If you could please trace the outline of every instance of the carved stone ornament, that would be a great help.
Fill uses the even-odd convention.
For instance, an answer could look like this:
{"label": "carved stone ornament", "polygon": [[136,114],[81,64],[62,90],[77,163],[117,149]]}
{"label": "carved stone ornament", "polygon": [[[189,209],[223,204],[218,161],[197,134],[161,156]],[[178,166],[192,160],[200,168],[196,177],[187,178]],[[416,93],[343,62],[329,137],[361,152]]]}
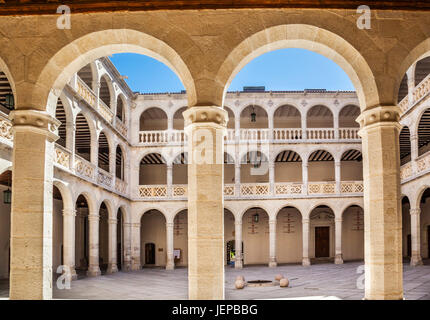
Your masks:
{"label": "carved stone ornament", "polygon": [[361,129],[374,124],[379,123],[387,123],[391,122],[396,123],[400,126],[398,123],[400,118],[400,108],[397,106],[389,106],[387,107],[378,107],[371,109],[363,111],[356,121],[360,124]]}
{"label": "carved stone ornament", "polygon": [[221,108],[217,107],[192,107],[184,111],[183,114],[185,122],[185,127],[193,123],[213,123],[226,127],[228,119],[228,115],[227,111]]}
{"label": "carved stone ornament", "polygon": [[61,124],[61,122],[53,117],[45,111],[33,110],[14,110],[8,115],[11,121],[13,126],[13,130],[30,130],[41,131],[48,135],[49,139],[53,141],[57,140],[59,138],[55,133],[58,128]]}

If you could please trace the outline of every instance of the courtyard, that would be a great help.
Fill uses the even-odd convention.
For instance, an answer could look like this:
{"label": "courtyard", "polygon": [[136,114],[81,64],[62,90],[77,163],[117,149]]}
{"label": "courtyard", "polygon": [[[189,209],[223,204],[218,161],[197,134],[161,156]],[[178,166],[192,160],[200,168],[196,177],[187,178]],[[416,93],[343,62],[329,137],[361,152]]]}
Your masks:
{"label": "courtyard", "polygon": [[[300,265],[282,265],[275,268],[270,268],[266,266],[248,266],[242,269],[225,268],[225,299],[230,300],[279,299],[329,299],[362,300],[365,290],[357,288],[357,281],[363,272],[356,273],[358,269],[364,262],[347,262],[342,265],[327,263],[314,264],[305,268]],[[139,271],[127,272],[119,272],[114,274],[91,278],[82,278],[72,282],[71,290],[58,290],[54,281],[53,299],[66,299],[115,300],[120,299],[161,300],[188,299],[187,282],[187,268],[180,268],[170,271],[159,268],[145,268]],[[430,300],[430,261],[426,260],[424,266],[411,267],[408,263],[404,263],[404,292],[406,300]],[[241,290],[234,289],[234,283],[237,276],[242,275],[248,280],[273,280],[277,273],[282,274],[290,280],[290,287],[281,289],[278,285],[266,287],[246,287]],[[0,284],[0,298],[4,299],[8,297],[8,282],[3,280]]]}

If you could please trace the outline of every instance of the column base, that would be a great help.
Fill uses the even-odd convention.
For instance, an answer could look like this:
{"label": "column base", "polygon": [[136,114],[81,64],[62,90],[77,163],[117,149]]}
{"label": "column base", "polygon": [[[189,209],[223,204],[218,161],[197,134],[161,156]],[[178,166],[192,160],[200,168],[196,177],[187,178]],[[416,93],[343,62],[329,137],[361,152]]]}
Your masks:
{"label": "column base", "polygon": [[303,258],[302,261],[302,266],[309,266],[311,265],[310,260],[309,258]]}
{"label": "column base", "polygon": [[236,260],[234,264],[235,269],[242,269],[243,267],[243,262],[240,258],[240,260]]}
{"label": "column base", "polygon": [[268,265],[270,267],[277,267],[277,262],[275,261],[270,261]]}
{"label": "column base", "polygon": [[74,266],[72,267],[70,267],[71,275],[71,280],[74,281],[72,280],[77,280],[78,278],[76,271]]}
{"label": "column base", "polygon": [[124,266],[123,265],[121,271],[126,272],[127,272],[131,271],[132,267],[131,269],[131,263],[127,262],[129,263],[125,263]]}
{"label": "column base", "polygon": [[118,269],[117,264],[110,264],[108,265],[107,274],[110,274],[118,272]]}
{"label": "column base", "polygon": [[101,275],[101,271],[99,267],[100,266],[93,266],[89,268],[87,272],[87,276],[90,277],[96,277]]}
{"label": "column base", "polygon": [[410,261],[410,265],[412,266],[416,266],[423,265],[423,262],[421,256],[412,256]]}
{"label": "column base", "polygon": [[169,270],[174,270],[175,268],[175,267],[174,263],[167,263],[166,266],[166,268],[164,269]]}
{"label": "column base", "polygon": [[133,264],[131,268],[132,272],[133,271],[141,270],[142,268],[140,264]]}
{"label": "column base", "polygon": [[337,254],[335,257],[334,263],[337,264],[342,264],[344,263],[342,254]]}

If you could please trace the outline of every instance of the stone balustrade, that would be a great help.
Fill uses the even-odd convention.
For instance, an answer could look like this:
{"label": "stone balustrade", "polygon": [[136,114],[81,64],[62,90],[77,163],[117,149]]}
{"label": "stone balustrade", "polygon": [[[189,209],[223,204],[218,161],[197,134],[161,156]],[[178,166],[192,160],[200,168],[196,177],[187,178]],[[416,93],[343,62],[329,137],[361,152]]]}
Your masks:
{"label": "stone balustrade", "polygon": [[[402,183],[405,183],[407,181],[412,180],[430,172],[430,151],[429,151],[420,156],[414,161],[411,161],[405,164],[400,167],[400,178]],[[415,166],[414,167],[414,163],[415,161]]]}
{"label": "stone balustrade", "polygon": [[119,133],[125,137],[127,137],[128,132],[128,128],[127,127],[120,119],[116,118],[115,124],[115,128],[117,129]]}
{"label": "stone balustrade", "polygon": [[1,112],[0,113],[0,137],[8,142],[12,142],[13,138],[12,127],[11,121],[8,119],[7,115]]}
{"label": "stone balustrade", "polygon": [[[308,193],[305,193],[304,183],[297,182],[274,183],[274,193],[272,194],[270,190],[270,183],[244,183],[240,185],[240,197],[247,198],[273,198],[294,197],[308,195],[331,195],[335,196],[344,195],[361,195],[364,189],[362,181],[342,181],[341,186],[340,193],[336,192],[336,182],[311,182],[308,186]],[[168,189],[167,185],[141,185],[139,188],[139,198],[149,200],[163,199],[165,200],[182,198],[187,199],[187,185],[172,185],[172,196],[168,196]],[[234,184],[224,184],[224,195],[227,199],[237,197]]]}
{"label": "stone balustrade", "polygon": [[[286,143],[291,142],[323,141],[338,141],[359,142],[360,140],[358,133],[359,128],[339,128],[339,138],[335,138],[335,129],[329,128],[317,128],[307,129],[307,139],[304,139],[304,130],[297,128],[293,129],[289,128],[277,128],[272,130],[274,136],[270,137],[270,129],[242,129],[238,130],[239,141],[255,141],[280,142]],[[153,146],[171,144],[184,144],[187,140],[184,130],[161,130],[157,131],[139,131],[139,145],[149,145]],[[236,129],[228,129],[224,141],[227,143],[234,143],[236,140]]]}
{"label": "stone balustrade", "polygon": [[113,175],[100,168],[98,168],[97,175],[97,182],[98,184],[106,187],[107,188],[112,188],[113,184]]}
{"label": "stone balustrade", "polygon": [[95,173],[97,168],[91,163],[88,161],[77,155],[75,155],[75,161],[74,165],[76,174],[81,177],[92,182],[95,178]]}
{"label": "stone balustrade", "polygon": [[124,181],[120,179],[116,178],[115,181],[115,191],[118,193],[122,194],[126,194],[127,188],[127,183]]}
{"label": "stone balustrade", "polygon": [[79,76],[76,76],[77,80],[77,92],[87,103],[95,109],[97,109],[97,98],[93,91],[87,85]]}
{"label": "stone balustrade", "polygon": [[430,74],[429,74],[416,86],[412,94],[413,96],[413,101],[414,105],[416,103],[426,96],[430,91]]}
{"label": "stone balustrade", "polygon": [[55,146],[55,157],[54,159],[55,163],[65,168],[70,169],[70,163],[71,153],[65,148],[57,144]]}

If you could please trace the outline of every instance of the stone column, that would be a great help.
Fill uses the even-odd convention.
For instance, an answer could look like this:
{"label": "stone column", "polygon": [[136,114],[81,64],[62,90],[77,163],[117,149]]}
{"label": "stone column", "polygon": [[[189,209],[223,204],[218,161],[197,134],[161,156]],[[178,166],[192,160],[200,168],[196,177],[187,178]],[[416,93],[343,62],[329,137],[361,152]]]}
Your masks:
{"label": "stone column", "polygon": [[99,221],[100,217],[98,213],[91,212],[88,216],[89,226],[89,264],[87,274],[88,276],[93,277],[101,275],[99,264]]}
{"label": "stone column", "polygon": [[411,148],[411,158],[412,172],[414,176],[418,171],[416,159],[418,158],[419,151],[418,153],[418,135],[416,134],[411,134],[410,138]]}
{"label": "stone column", "polygon": [[11,112],[9,116],[13,125],[13,138],[14,142],[12,158],[13,169],[12,186],[10,251],[11,258],[10,263],[10,299],[52,299],[52,211],[53,169],[54,142],[59,138],[54,132],[61,123],[46,112],[34,110],[16,110]]}
{"label": "stone column", "polygon": [[412,64],[414,65],[410,66],[406,73],[407,77],[408,93],[408,101],[410,106],[413,105],[414,101],[413,92],[415,88],[415,72],[416,64]]}
{"label": "stone column", "polygon": [[[109,173],[112,174],[112,175],[115,181],[116,175],[116,148],[113,146],[109,146]],[[113,180],[113,185],[114,187],[115,183]]]}
{"label": "stone column", "polygon": [[393,299],[403,299],[402,258],[402,232],[400,190],[399,128],[399,106],[391,107],[377,107],[363,112],[357,119],[361,127],[359,134],[362,138],[363,160],[364,195],[365,252],[365,299]]}
{"label": "stone column", "polygon": [[110,274],[117,272],[118,272],[117,259],[117,219],[108,219],[108,266],[107,273]]}
{"label": "stone column", "polygon": [[123,262],[122,271],[128,271],[132,270],[132,261],[131,263],[132,258],[131,237],[131,224],[129,223],[123,222],[123,231],[124,235],[123,242],[124,240],[123,249],[124,253],[123,254]]}
{"label": "stone column", "polygon": [[173,164],[170,163],[166,165],[167,171],[167,195],[168,197],[172,197],[173,195]]}
{"label": "stone column", "polygon": [[339,138],[339,114],[337,111],[335,114],[334,112],[333,118],[334,134],[334,139],[338,140]]}
{"label": "stone column", "polygon": [[[69,168],[72,169],[74,168],[75,158],[75,153],[76,155],[75,148],[75,136],[76,128],[75,124],[71,122],[67,122],[66,125],[66,147],[71,153],[70,157]],[[74,100],[69,103],[74,104]]]}
{"label": "stone column", "polygon": [[342,218],[335,218],[335,264],[343,264],[342,245]]}
{"label": "stone column", "polygon": [[235,221],[235,268],[238,269],[242,269],[243,267],[243,262],[242,243],[242,221]]}
{"label": "stone column", "polygon": [[72,208],[64,208],[63,211],[63,264],[69,268],[71,280],[76,280],[77,276],[75,268],[75,225],[76,211]]}
{"label": "stone column", "polygon": [[141,265],[141,224],[139,223],[132,223],[130,227],[131,227],[131,266],[132,270],[139,270],[142,268]]}
{"label": "stone column", "polygon": [[224,299],[224,197],[223,193],[224,159],[224,137],[226,133],[226,124],[228,120],[228,113],[221,108],[212,106],[206,107],[190,107],[183,114],[185,121],[185,131],[188,137],[188,153],[189,157],[188,172],[188,250],[189,264],[188,268],[189,282],[189,299]]}
{"label": "stone column", "polygon": [[269,267],[275,267],[277,266],[276,255],[276,218],[274,219],[269,219]]}
{"label": "stone column", "polygon": [[336,159],[335,162],[335,181],[336,185],[335,187],[336,189],[335,191],[338,195],[341,191],[341,163],[339,159]]}
{"label": "stone column", "polygon": [[275,195],[275,163],[270,161],[269,164],[269,179],[270,195]]}
{"label": "stone column", "polygon": [[236,196],[240,196],[240,192],[241,178],[241,166],[240,159],[236,158],[237,159],[235,165],[235,194]]}
{"label": "stone column", "polygon": [[92,89],[94,93],[96,96],[96,104],[97,110],[99,109],[99,105],[100,97],[99,99],[100,93],[100,88],[101,86],[100,79],[97,79],[92,81]]}
{"label": "stone column", "polygon": [[423,264],[421,254],[421,242],[420,221],[420,217],[421,209],[419,208],[411,208],[410,210],[411,224],[411,241],[412,239],[411,258],[410,265],[413,266],[421,265]]}
{"label": "stone column", "polygon": [[302,194],[307,195],[308,193],[308,160],[306,159],[302,159],[302,175],[303,185]]}
{"label": "stone column", "polygon": [[173,253],[174,247],[174,222],[166,222],[166,239],[167,253],[167,257],[166,270],[174,270],[175,266],[174,261],[174,257]]}
{"label": "stone column", "polygon": [[307,139],[307,113],[306,111],[305,115],[301,114],[301,123],[302,135],[302,139],[305,140]]}
{"label": "stone column", "polygon": [[303,243],[302,248],[303,252],[302,257],[303,255],[302,261],[302,265],[305,266],[310,266],[309,251],[309,238],[310,224],[310,220],[307,218],[302,218],[302,231]]}

